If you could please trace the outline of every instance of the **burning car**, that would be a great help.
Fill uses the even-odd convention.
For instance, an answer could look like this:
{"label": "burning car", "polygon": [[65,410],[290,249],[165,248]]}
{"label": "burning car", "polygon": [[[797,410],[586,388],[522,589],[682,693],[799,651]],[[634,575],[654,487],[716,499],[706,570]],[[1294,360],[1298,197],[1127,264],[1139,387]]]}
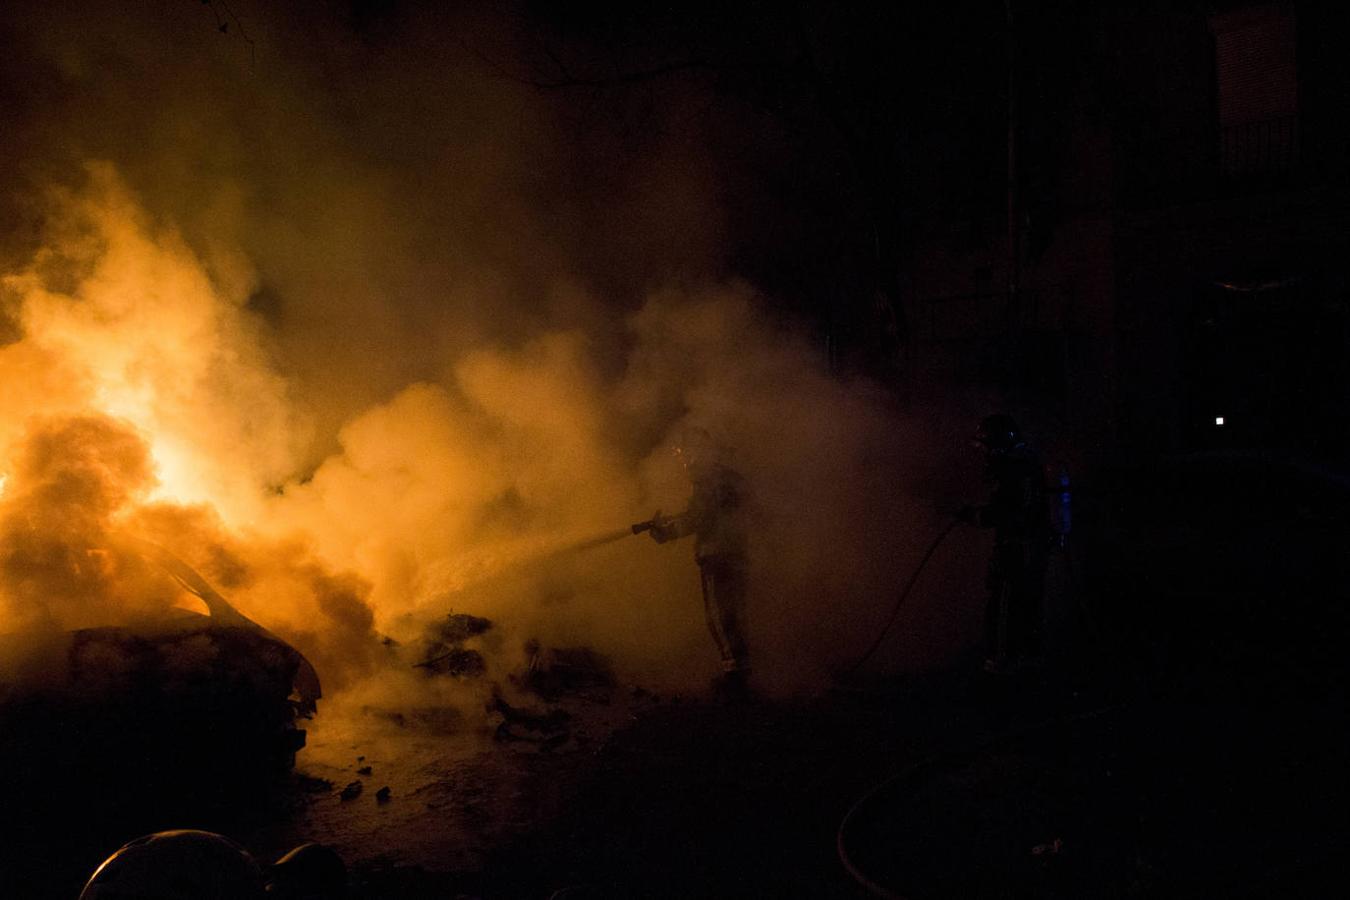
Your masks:
{"label": "burning car", "polygon": [[223,791],[288,772],[306,737],[298,722],[314,714],[321,691],[316,671],[300,652],[239,612],[190,567],[157,546],[125,539],[117,552],[133,552],[203,602],[209,613],[204,615],[176,607],[160,615],[119,624],[53,633],[0,636],[0,658],[8,661],[0,673],[0,764],[11,796],[72,786],[86,798],[92,785],[101,792],[150,791],[160,796]]}

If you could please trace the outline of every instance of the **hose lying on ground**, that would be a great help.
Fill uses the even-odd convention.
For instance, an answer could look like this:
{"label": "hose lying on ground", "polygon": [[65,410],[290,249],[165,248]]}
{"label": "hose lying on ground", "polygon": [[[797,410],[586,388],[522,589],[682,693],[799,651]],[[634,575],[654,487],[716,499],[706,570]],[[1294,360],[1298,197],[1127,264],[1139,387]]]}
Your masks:
{"label": "hose lying on ground", "polygon": [[857,660],[840,674],[845,677],[854,674],[864,663],[868,661],[881,645],[895,621],[901,608],[909,597],[920,575],[938,548],[946,538],[962,521],[958,518],[953,518],[949,523],[935,538],[912,573],[905,586],[898,596],[884,625],[873,642]]}
{"label": "hose lying on ground", "polygon": [[964,748],[951,749],[933,754],[882,780],[866,791],[847,811],[836,829],[836,854],[845,871],[872,896],[895,900],[907,900],[906,896],[889,889],[871,879],[851,857],[848,851],[848,827],[862,809],[893,785],[916,776],[946,760],[975,754],[1028,737],[1041,730],[1053,727],[1074,724],[1129,707],[1132,701],[1115,701],[1067,715],[1055,715],[993,735]]}

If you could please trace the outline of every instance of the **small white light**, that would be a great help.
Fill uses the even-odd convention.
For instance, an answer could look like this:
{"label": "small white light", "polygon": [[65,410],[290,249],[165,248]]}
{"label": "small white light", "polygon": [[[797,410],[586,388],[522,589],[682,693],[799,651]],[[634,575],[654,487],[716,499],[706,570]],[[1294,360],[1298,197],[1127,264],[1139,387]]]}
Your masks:
{"label": "small white light", "polygon": [[1220,416],[1215,418],[1215,426],[1223,426],[1225,422],[1224,417]]}

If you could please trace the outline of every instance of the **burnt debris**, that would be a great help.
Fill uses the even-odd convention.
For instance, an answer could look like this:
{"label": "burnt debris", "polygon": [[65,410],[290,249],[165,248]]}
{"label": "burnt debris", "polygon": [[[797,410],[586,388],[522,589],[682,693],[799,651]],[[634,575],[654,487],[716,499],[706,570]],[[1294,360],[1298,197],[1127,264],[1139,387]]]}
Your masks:
{"label": "burnt debris", "polygon": [[434,623],[427,631],[425,647],[421,659],[415,666],[427,674],[463,678],[476,678],[486,674],[486,662],[480,650],[464,647],[465,643],[486,633],[492,629],[494,623],[488,619],[464,613],[452,613]]}
{"label": "burnt debris", "polygon": [[569,695],[597,702],[608,702],[617,682],[612,664],[607,657],[588,647],[555,648],[542,646],[538,641],[532,640],[526,644],[527,666],[524,672],[512,679],[522,688],[551,703]]}

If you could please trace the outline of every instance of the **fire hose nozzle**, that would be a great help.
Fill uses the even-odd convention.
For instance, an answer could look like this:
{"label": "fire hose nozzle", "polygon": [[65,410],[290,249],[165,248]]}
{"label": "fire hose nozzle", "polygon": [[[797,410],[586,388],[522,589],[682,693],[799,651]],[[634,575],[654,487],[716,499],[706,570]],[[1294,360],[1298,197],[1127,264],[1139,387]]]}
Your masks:
{"label": "fire hose nozzle", "polygon": [[656,528],[662,523],[662,517],[659,509],[651,519],[633,524],[631,528],[632,533],[636,535]]}

